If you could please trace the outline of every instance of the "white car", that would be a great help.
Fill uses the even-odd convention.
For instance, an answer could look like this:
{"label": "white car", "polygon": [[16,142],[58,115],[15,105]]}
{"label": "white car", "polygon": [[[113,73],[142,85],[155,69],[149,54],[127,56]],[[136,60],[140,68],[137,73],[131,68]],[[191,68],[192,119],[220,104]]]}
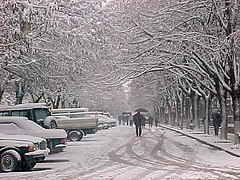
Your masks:
{"label": "white car", "polygon": [[109,117],[104,115],[98,115],[97,118],[98,116],[98,120],[99,124],[104,124],[108,126],[108,127],[112,127],[116,126],[117,122],[118,121],[114,118]]}
{"label": "white car", "polygon": [[12,116],[10,117],[0,117],[0,132],[10,135],[22,134],[23,135],[29,135],[43,138],[47,140],[47,147],[50,149],[51,153],[56,152],[60,152],[64,149],[66,145],[65,146],[67,135],[64,129],[46,129],[42,127],[34,122],[24,117],[16,117]]}
{"label": "white car", "polygon": [[47,147],[47,143],[46,140],[38,137],[35,137],[23,135],[8,135],[1,133],[0,134],[0,171],[3,172],[9,172],[21,170],[31,170],[36,164],[37,163],[43,161],[50,151]]}

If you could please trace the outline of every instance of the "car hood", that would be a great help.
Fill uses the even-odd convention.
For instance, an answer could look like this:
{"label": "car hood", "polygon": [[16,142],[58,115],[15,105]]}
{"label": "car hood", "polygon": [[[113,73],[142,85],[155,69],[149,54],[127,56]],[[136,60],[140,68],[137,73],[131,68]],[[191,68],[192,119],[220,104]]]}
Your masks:
{"label": "car hood", "polygon": [[17,126],[18,125],[10,124],[2,124],[0,127],[0,132],[1,132],[8,135],[27,135],[31,136],[40,137],[46,139],[56,139],[54,138],[60,139],[68,137],[65,131],[66,130],[60,129],[45,129],[41,127],[36,126],[36,128],[30,128],[22,129]]}
{"label": "car hood", "polygon": [[30,136],[26,135],[8,135],[0,133],[0,140],[8,140],[15,141],[19,141],[34,142],[32,143],[39,142],[40,142],[45,139],[43,139],[39,137]]}
{"label": "car hood", "polygon": [[29,135],[30,134],[34,136],[40,137],[46,139],[58,139],[67,138],[67,132],[66,134],[65,130],[61,129],[45,129],[41,131],[29,131]]}

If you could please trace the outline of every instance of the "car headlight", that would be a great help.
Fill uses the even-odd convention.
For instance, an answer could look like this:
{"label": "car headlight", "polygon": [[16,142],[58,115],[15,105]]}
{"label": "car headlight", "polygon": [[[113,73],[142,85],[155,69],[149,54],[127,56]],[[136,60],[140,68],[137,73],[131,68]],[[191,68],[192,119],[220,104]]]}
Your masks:
{"label": "car headlight", "polygon": [[39,150],[40,148],[40,147],[39,143],[34,143],[34,150]]}
{"label": "car headlight", "polygon": [[34,144],[28,147],[28,151],[31,152],[35,151],[40,149],[40,147],[39,143],[34,143]]}

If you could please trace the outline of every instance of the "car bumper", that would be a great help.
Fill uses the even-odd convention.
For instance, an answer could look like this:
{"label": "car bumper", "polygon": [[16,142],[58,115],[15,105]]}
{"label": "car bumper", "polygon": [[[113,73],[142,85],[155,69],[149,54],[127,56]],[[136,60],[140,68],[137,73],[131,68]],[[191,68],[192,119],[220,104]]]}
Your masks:
{"label": "car bumper", "polygon": [[32,157],[47,156],[49,154],[50,150],[48,148],[44,150],[38,150],[31,152],[25,153],[25,156],[30,157],[31,156]]}
{"label": "car bumper", "polygon": [[64,151],[62,150],[66,147],[65,142],[62,142],[62,139],[47,139],[47,146],[50,150],[50,153],[54,153]]}
{"label": "car bumper", "polygon": [[67,146],[64,144],[59,144],[55,146],[56,149],[60,149],[59,148],[63,149]]}
{"label": "car bumper", "polygon": [[65,149],[66,145],[64,144],[59,144],[55,145],[53,149],[52,149],[50,153],[57,153],[61,152]]}
{"label": "car bumper", "polygon": [[31,152],[29,152],[24,154],[25,158],[26,160],[27,158],[27,161],[35,162],[39,162],[45,159],[46,155],[47,157],[50,152],[50,151],[48,148],[44,150],[38,150]]}

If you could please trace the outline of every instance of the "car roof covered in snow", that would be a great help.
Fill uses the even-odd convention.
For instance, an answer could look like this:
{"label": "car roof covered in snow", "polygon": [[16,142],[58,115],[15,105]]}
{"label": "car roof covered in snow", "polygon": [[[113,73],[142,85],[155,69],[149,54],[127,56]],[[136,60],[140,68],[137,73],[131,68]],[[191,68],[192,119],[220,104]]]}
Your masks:
{"label": "car roof covered in snow", "polygon": [[0,126],[0,141],[2,140],[6,140],[21,141],[26,141],[35,143],[36,142],[40,142],[44,140],[45,140],[45,139],[38,137],[27,135],[18,134],[16,135],[10,135],[2,133],[2,130]]}
{"label": "car roof covered in snow", "polygon": [[1,130],[1,132],[8,134],[16,134],[16,128],[20,128],[22,130],[18,130],[18,134],[20,131],[22,134],[40,137],[45,139],[60,138],[66,138],[67,136],[65,130],[61,129],[46,129],[42,127],[36,123],[32,121],[27,119],[26,117],[10,116],[6,116],[4,117],[0,117],[0,125],[3,124],[8,124],[12,126],[12,127],[7,130],[6,128]]}
{"label": "car roof covered in snow", "polygon": [[48,109],[47,105],[44,103],[24,103],[26,104],[22,104],[11,106],[6,106],[0,107],[0,111],[15,110],[31,109],[36,108],[46,108]]}
{"label": "car roof covered in snow", "polygon": [[53,114],[54,113],[65,113],[80,112],[85,112],[89,111],[89,108],[65,108],[61,109],[53,109],[51,110]]}

